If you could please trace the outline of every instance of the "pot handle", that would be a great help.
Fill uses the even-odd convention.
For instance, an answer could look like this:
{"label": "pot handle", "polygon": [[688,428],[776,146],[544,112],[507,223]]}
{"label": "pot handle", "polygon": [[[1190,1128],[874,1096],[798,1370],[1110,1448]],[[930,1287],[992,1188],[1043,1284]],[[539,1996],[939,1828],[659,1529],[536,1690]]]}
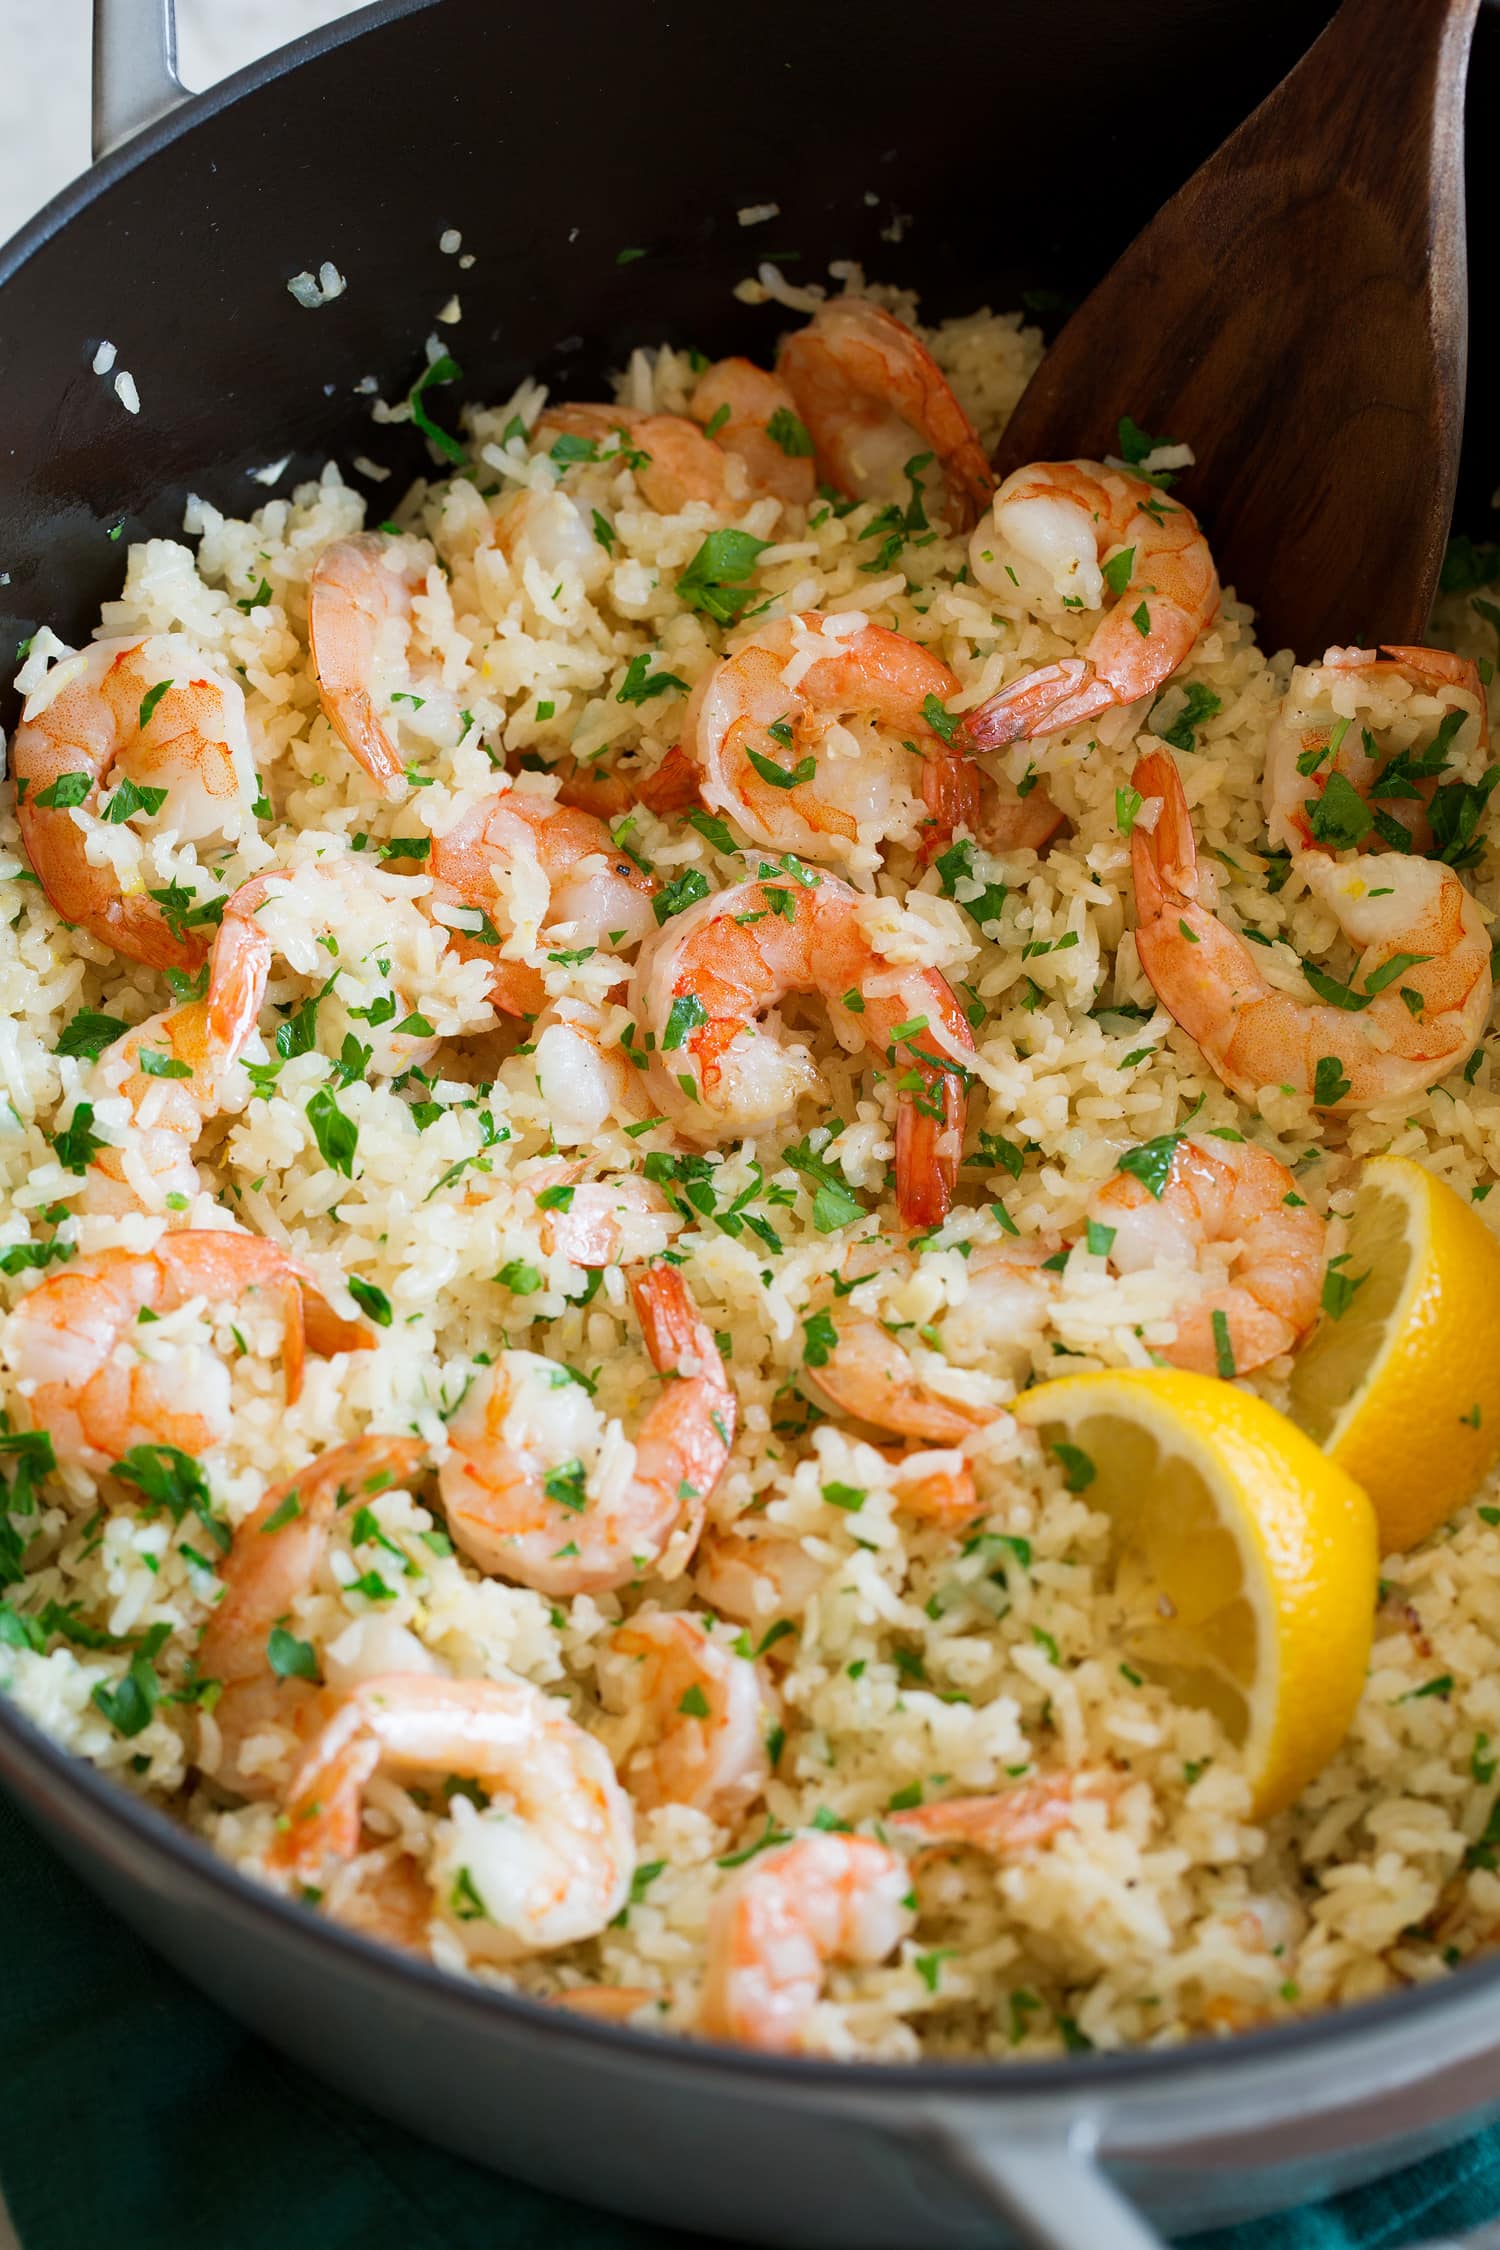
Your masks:
{"label": "pot handle", "polygon": [[[1068,2134],[1042,2135],[1024,2143],[996,2138],[992,2128],[965,2133],[947,2120],[937,2126],[931,2138],[947,2168],[975,2192],[978,2202],[1005,2221],[1011,2238],[1026,2250],[1167,2250],[1164,2240],[1099,2166],[1092,2129],[1081,2125]],[[1424,2242],[1418,2250],[1500,2250],[1499,2221],[1471,2233]]]}
{"label": "pot handle", "polygon": [[92,144],[95,161],[181,103],[188,94],[177,75],[175,0],[93,0],[93,38]]}
{"label": "pot handle", "polygon": [[1078,2124],[1070,2132],[1001,2140],[991,2127],[964,2132],[953,2119],[938,2123],[933,2138],[944,2165],[973,2191],[979,2203],[1006,2221],[1010,2239],[1028,2250],[1165,2250],[1164,2240],[1110,2179],[1097,2160],[1093,2130]]}

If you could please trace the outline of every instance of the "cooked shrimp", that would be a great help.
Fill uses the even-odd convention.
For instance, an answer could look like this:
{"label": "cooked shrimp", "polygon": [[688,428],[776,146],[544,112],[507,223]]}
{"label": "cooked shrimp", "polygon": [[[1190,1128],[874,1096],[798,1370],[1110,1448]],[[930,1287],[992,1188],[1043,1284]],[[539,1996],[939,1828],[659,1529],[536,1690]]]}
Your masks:
{"label": "cooked shrimp", "polygon": [[[10,750],[22,839],[36,877],[56,912],[120,952],[156,968],[196,969],[209,950],[209,917],[165,906],[142,880],[122,895],[115,863],[102,847],[110,823],[119,818],[122,787],[166,792],[154,818],[186,840],[233,836],[250,823],[258,786],[241,688],[210,669],[198,648],[171,634],[145,639],[103,640],[56,666],[28,700]],[[120,786],[105,800],[111,774]]]}
{"label": "cooked shrimp", "polygon": [[1005,775],[991,776],[976,759],[950,756],[923,759],[922,792],[928,814],[921,854],[928,860],[950,842],[960,827],[992,853],[1003,854],[1029,848],[1040,856],[1065,822],[1065,816],[1034,777],[1025,794]]}
{"label": "cooked shrimp", "polygon": [[701,769],[703,802],[728,814],[760,845],[869,877],[880,867],[884,841],[921,842],[927,810],[927,768],[957,765],[928,713],[936,706],[940,721],[960,682],[941,659],[914,641],[853,614],[808,612],[768,623],[710,669],[693,693],[684,722],[684,742]]}
{"label": "cooked shrimp", "polygon": [[504,1804],[464,1817],[459,1812],[439,1837],[428,1872],[438,1908],[470,1953],[503,1960],[576,1942],[603,1929],[627,1898],[634,1861],[632,1809],[605,1751],[556,1701],[520,1678],[453,1679],[395,1672],[367,1681],[344,1698],[317,1734],[288,1791],[282,1826],[268,1857],[271,1865],[313,1883],[359,1850],[364,1791],[377,1772],[402,1781],[423,1776],[472,1780]]}
{"label": "cooked shrimp", "polygon": [[950,1799],[890,1815],[885,1825],[927,1846],[968,1845],[996,1859],[1006,1859],[1040,1848],[1073,1823],[1074,1803],[1081,1797],[1111,1794],[1110,1777],[1077,1777],[1064,1774],[1025,1782],[997,1794]]}
{"label": "cooked shrimp", "polygon": [[951,1532],[967,1526],[982,1508],[974,1476],[961,1452],[953,1449],[941,1451],[919,1451],[885,1456],[890,1460],[893,1496],[899,1511],[917,1521]]}
{"label": "cooked shrimp", "polygon": [[1353,647],[1328,649],[1319,665],[1296,668],[1268,739],[1264,779],[1266,821],[1272,845],[1298,851],[1328,847],[1312,824],[1331,781],[1338,774],[1366,804],[1368,826],[1356,838],[1342,822],[1339,836],[1373,849],[1381,840],[1399,850],[1429,851],[1432,840],[1428,809],[1443,773],[1489,746],[1486,692],[1476,664],[1444,650],[1389,644],[1381,650]]}
{"label": "cooked shrimp", "polygon": [[858,1835],[819,1833],[768,1850],[731,1875],[715,1896],[709,1914],[700,2024],[707,2035],[770,2051],[791,2052],[799,2047],[831,1962],[878,1963],[886,1958],[914,1927],[910,1874],[903,1858],[886,1845]]}
{"label": "cooked shrimp", "polygon": [[162,1209],[170,1196],[185,1210],[201,1186],[191,1152],[208,1119],[224,1105],[226,1078],[255,1030],[271,962],[271,943],[255,925],[238,919],[231,899],[215,941],[206,996],[154,1016],[107,1047],[89,1076],[84,1097],[102,1124],[110,1122],[111,1104],[123,1101],[130,1117],[124,1140],[99,1146],[89,1161],[80,1210],[115,1213]]}
{"label": "cooked shrimp", "polygon": [[653,1052],[651,1078],[659,1102],[695,1140],[737,1135],[783,1118],[819,1081],[805,1048],[784,1046],[756,1020],[794,991],[822,996],[839,1042],[852,1052],[862,1048],[897,1080],[896,1189],[900,1220],[909,1228],[939,1223],[950,1206],[960,1158],[972,1037],[958,999],[940,972],[882,962],[861,924],[859,895],[835,876],[743,883],[704,900],[670,921],[637,960],[632,1008]]}
{"label": "cooked shrimp", "polygon": [[729,358],[711,365],[700,378],[689,404],[689,413],[726,453],[734,454],[744,463],[751,487],[796,507],[810,507],[817,489],[811,437],[798,418],[790,390],[776,376],[742,358]]}
{"label": "cooked shrimp", "polygon": [[809,1553],[798,1538],[779,1529],[760,1516],[743,1516],[729,1529],[710,1525],[694,1560],[694,1582],[700,1598],[716,1612],[763,1632],[773,1622],[799,1619],[827,1577],[827,1565]]}
{"label": "cooked shrimp", "polygon": [[429,1958],[434,1910],[431,1889],[421,1868],[407,1852],[389,1851],[358,1870],[350,1884],[336,1883],[322,1903],[322,1911],[341,1925],[371,1939]]}
{"label": "cooked shrimp", "polygon": [[[375,1076],[393,1076],[429,1060],[439,1042],[391,970],[392,924],[408,907],[401,878],[331,855],[291,868],[271,867],[241,886],[226,903],[216,964],[224,947],[233,942],[242,955],[258,960],[264,952],[283,959],[297,975],[318,977],[317,1005],[362,1035],[361,1044],[370,1050],[365,1070]],[[355,991],[367,991],[367,1003],[354,1017]],[[339,941],[329,953],[324,940],[336,933]],[[363,947],[350,935],[363,929]],[[326,1035],[328,1019],[320,1014],[320,1028]],[[331,957],[337,963],[334,976],[328,974]],[[414,1015],[417,1028],[406,1028]]]}
{"label": "cooked shrimp", "polygon": [[[950,1352],[957,1364],[976,1364],[993,1372],[1000,1357],[1015,1347],[1025,1359],[1031,1334],[1044,1322],[1057,1282],[1044,1265],[1059,1249],[1056,1236],[1040,1235],[1011,1242],[976,1246],[964,1264],[964,1299],[944,1316],[941,1359],[930,1341],[920,1356],[909,1336],[909,1320],[895,1334],[885,1320],[851,1307],[835,1308],[831,1314],[836,1341],[803,1367],[802,1383],[840,1411],[882,1429],[949,1446],[1002,1417],[1004,1407],[944,1388],[939,1378]],[[912,1264],[881,1250],[872,1258],[859,1250],[846,1268],[845,1281],[892,1269],[909,1274]]]}
{"label": "cooked shrimp", "polygon": [[565,772],[558,793],[558,802],[591,813],[602,821],[617,820],[639,803],[662,815],[684,811],[700,802],[699,770],[679,745],[673,745],[650,774],[575,765]]}
{"label": "cooked shrimp", "polygon": [[1143,799],[1162,801],[1154,829],[1137,822],[1131,837],[1139,958],[1156,994],[1224,1082],[1241,1098],[1253,1103],[1262,1088],[1288,1085],[1324,1109],[1345,1112],[1411,1099],[1463,1063],[1485,1031],[1492,991],[1489,938],[1479,907],[1453,870],[1433,860],[1389,852],[1342,864],[1315,852],[1298,862],[1310,887],[1361,954],[1349,989],[1374,997],[1360,1010],[1289,996],[1268,983],[1245,941],[1200,903],[1195,839],[1181,779],[1171,755],[1154,751],[1139,761],[1132,780]]}
{"label": "cooked shrimp", "polygon": [[1091,1218],[1114,1232],[1107,1256],[1116,1270],[1125,1273],[1162,1266],[1195,1265],[1206,1247],[1222,1251],[1229,1264],[1225,1282],[1200,1294],[1191,1289],[1177,1308],[1177,1334],[1163,1354],[1173,1365],[1203,1374],[1246,1373],[1294,1347],[1317,1319],[1326,1264],[1326,1222],[1296,1196],[1294,1176],[1277,1158],[1250,1141],[1182,1139],[1176,1143],[1167,1180],[1158,1194],[1133,1175],[1117,1173],[1095,1193],[1089,1207]]}
{"label": "cooked shrimp", "polygon": [[525,487],[511,493],[500,505],[492,521],[491,540],[525,584],[532,569],[540,574],[540,582],[532,581],[534,590],[551,590],[558,582],[560,573],[572,572],[586,593],[594,593],[611,573],[609,553],[597,536],[590,518],[569,493],[560,489],[548,493]]}
{"label": "cooked shrimp", "polygon": [[1156,692],[1184,660],[1216,612],[1220,586],[1211,553],[1194,515],[1141,478],[1087,460],[1033,464],[1009,476],[970,541],[970,569],[986,591],[1019,597],[1035,614],[1063,616],[1070,609],[1099,610],[1108,587],[1116,599],[1078,655],[1023,675],[964,717],[966,742],[982,751],[1072,728]]}
{"label": "cooked shrimp", "polygon": [[5,1325],[5,1353],[33,1425],[50,1433],[59,1462],[98,1472],[138,1446],[170,1446],[195,1456],[224,1439],[230,1423],[230,1377],[214,1351],[176,1340],[153,1351],[154,1321],[196,1299],[239,1302],[258,1291],[277,1304],[284,1319],[282,1352],[287,1398],[299,1396],[305,1345],[324,1355],[370,1348],[369,1331],[336,1315],[307,1271],[274,1242],[228,1230],[171,1233],[146,1254],[115,1248],[81,1260],[48,1277],[16,1306]]}
{"label": "cooked shrimp", "polygon": [[[589,1181],[581,1177],[583,1164],[558,1162],[542,1165],[529,1173],[524,1186],[539,1198],[550,1190],[555,1194],[540,1211],[542,1249],[550,1254],[559,1254],[585,1270],[643,1261],[661,1254],[672,1230],[673,1217],[658,1187],[635,1174]],[[573,1191],[565,1200],[556,1200],[555,1191],[566,1185]]]}
{"label": "cooked shrimp", "polygon": [[413,577],[401,560],[401,550],[386,535],[363,534],[331,543],[318,558],[309,579],[307,603],[310,651],[322,709],[337,735],[384,796],[395,801],[406,794],[405,766],[378,712],[373,691],[378,670],[398,641],[403,650],[410,630]]}
{"label": "cooked shrimp", "polygon": [[[433,843],[427,868],[432,878],[431,906],[461,959],[484,959],[491,967],[490,999],[503,1012],[534,1017],[546,1002],[542,974],[527,963],[504,957],[491,916],[498,911],[497,878],[520,885],[545,886],[545,902],[526,918],[547,924],[549,935],[570,948],[632,946],[656,926],[651,901],[659,886],[616,847],[607,827],[591,815],[523,789],[511,789],[484,801]],[[482,918],[478,933],[470,925],[476,913]],[[453,919],[459,909],[469,921]]]}
{"label": "cooked shrimp", "polygon": [[[607,1041],[598,1022],[580,1015],[558,1015],[534,1029],[533,1069],[553,1141],[558,1147],[596,1144],[601,1129],[612,1120],[629,1127],[649,1114],[643,1074],[618,1042]],[[627,1188],[615,1207],[619,1213],[660,1207],[647,1198],[638,1200],[636,1188]],[[581,1208],[586,1212],[599,1205],[599,1196],[592,1191],[584,1197]],[[637,1256],[655,1254],[642,1247]]]}
{"label": "cooked shrimp", "polygon": [[908,326],[868,300],[848,295],[821,306],[807,327],[784,340],[776,366],[814,443],[818,466],[825,480],[852,497],[885,501],[905,497],[907,473],[921,475],[920,455],[934,456],[948,515],[960,531],[972,525],[994,493],[995,480],[979,436],[927,348]]}
{"label": "cooked shrimp", "polygon": [[634,1724],[632,1746],[615,1754],[623,1783],[642,1811],[672,1802],[697,1806],[722,1823],[730,1822],[761,1796],[771,1769],[765,1741],[774,1710],[755,1662],[735,1650],[731,1631],[687,1613],[640,1609],[611,1635],[611,1649],[632,1662],[624,1687],[623,1705]]}
{"label": "cooked shrimp", "polygon": [[[652,1571],[678,1575],[695,1547],[707,1502],[727,1462],[736,1422],[736,1399],[714,1342],[676,1269],[662,1265],[631,1276],[630,1288],[649,1356],[665,1384],[637,1430],[633,1460],[615,1425],[602,1435],[587,1395],[558,1364],[529,1353],[507,1352],[478,1376],[448,1425],[451,1449],[440,1471],[442,1500],[451,1537],[482,1568],[551,1595],[614,1589]],[[596,1457],[592,1478],[585,1464],[585,1451]]]}
{"label": "cooked shrimp", "polygon": [[206,1627],[195,1658],[198,1675],[222,1684],[203,1733],[212,1735],[217,1755],[211,1769],[216,1779],[247,1797],[271,1793],[275,1785],[264,1772],[241,1769],[240,1752],[252,1735],[266,1727],[287,1730],[300,1739],[311,1724],[323,1692],[308,1678],[278,1675],[271,1664],[267,1647],[273,1630],[315,1581],[340,1509],[370,1492],[406,1482],[420,1470],[428,1453],[422,1440],[369,1435],[330,1450],[272,1489],[238,1528],[219,1574],[224,1591]]}
{"label": "cooked shrimp", "polygon": [[[549,450],[562,471],[579,461],[621,462],[632,469],[641,498],[649,509],[663,515],[676,515],[693,502],[729,512],[754,494],[731,495],[730,484],[749,481],[738,463],[731,470],[729,456],[687,416],[648,413],[616,406],[568,402],[548,406],[533,433],[533,445]],[[560,456],[555,449],[559,438],[579,441],[594,448],[593,455]]]}

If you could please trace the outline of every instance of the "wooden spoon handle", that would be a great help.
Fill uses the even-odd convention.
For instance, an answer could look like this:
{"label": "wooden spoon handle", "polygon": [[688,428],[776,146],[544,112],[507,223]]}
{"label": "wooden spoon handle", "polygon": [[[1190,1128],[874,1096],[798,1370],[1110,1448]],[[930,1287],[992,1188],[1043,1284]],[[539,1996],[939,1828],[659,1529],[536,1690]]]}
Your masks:
{"label": "wooden spoon handle", "polygon": [[1297,67],[1225,145],[1219,160],[1231,171],[1242,171],[1270,152],[1283,164],[1292,149],[1304,183],[1325,183],[1335,192],[1360,192],[1387,208],[1399,235],[1420,227],[1428,209],[1428,178],[1448,192],[1461,191],[1463,89],[1478,0],[1344,0],[1336,15]]}

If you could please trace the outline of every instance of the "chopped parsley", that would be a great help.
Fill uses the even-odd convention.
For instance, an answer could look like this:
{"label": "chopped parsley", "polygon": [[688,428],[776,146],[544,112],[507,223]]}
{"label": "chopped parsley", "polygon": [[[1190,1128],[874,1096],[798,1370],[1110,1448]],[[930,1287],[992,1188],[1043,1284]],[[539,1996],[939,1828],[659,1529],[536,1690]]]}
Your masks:
{"label": "chopped parsley", "polygon": [[273,1625],[267,1639],[266,1658],[271,1671],[279,1678],[299,1678],[318,1684],[322,1681],[316,1652],[312,1644],[296,1637],[283,1627]]}
{"label": "chopped parsley", "polygon": [[316,1090],[304,1107],[325,1163],[345,1178],[353,1178],[353,1160],[357,1147],[358,1129],[354,1121],[340,1109],[332,1092],[325,1086]]}
{"label": "chopped parsley", "polygon": [[97,1060],[103,1051],[130,1028],[124,1020],[84,1008],[74,1015],[64,1028],[55,1051],[60,1057]]}
{"label": "chopped parsley", "polygon": [[687,683],[671,671],[651,672],[652,654],[642,653],[631,658],[624,680],[616,693],[615,701],[625,705],[640,705],[657,696],[672,691],[687,693]]}
{"label": "chopped parsley", "polygon": [[738,624],[754,597],[754,588],[745,584],[767,542],[738,529],[726,528],[708,534],[676,584],[677,595],[688,608],[701,612],[717,623],[728,626]]}
{"label": "chopped parsley", "polygon": [[393,1315],[389,1298],[383,1290],[357,1275],[350,1275],[347,1285],[351,1296],[361,1309],[376,1325],[386,1328],[391,1327]]}
{"label": "chopped parsley", "polygon": [[804,423],[789,409],[782,407],[774,411],[766,426],[768,436],[788,458],[813,458],[815,451],[814,443]]}
{"label": "chopped parsley", "polygon": [[1161,1200],[1170,1175],[1175,1152],[1183,1136],[1179,1133],[1169,1133],[1140,1144],[1124,1152],[1118,1160],[1116,1170],[1139,1180],[1156,1200]]}
{"label": "chopped parsley", "polygon": [[462,379],[462,371],[450,355],[444,354],[424,369],[408,394],[407,401],[413,422],[426,438],[452,461],[460,465],[467,462],[466,450],[460,441],[433,420],[425,405],[425,394],[431,388],[446,385]]}
{"label": "chopped parsley", "polygon": [[[1008,896],[1007,885],[982,882],[975,874],[973,866],[974,844],[968,839],[959,839],[936,858],[934,864],[945,896],[955,899],[981,930],[999,920]],[[961,881],[966,885],[978,885],[978,895],[970,898],[958,898],[958,886]]]}

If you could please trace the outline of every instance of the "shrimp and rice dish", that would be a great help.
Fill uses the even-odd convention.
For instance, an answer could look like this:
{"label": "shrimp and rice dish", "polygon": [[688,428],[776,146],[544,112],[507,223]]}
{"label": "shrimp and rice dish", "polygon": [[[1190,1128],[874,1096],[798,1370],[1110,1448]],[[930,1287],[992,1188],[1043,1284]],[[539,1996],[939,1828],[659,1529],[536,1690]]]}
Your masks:
{"label": "shrimp and rice dish", "polygon": [[996,486],[989,455],[1042,350],[1037,331],[990,311],[923,328],[915,300],[849,272],[766,304],[764,363],[638,351],[603,401],[556,400],[531,381],[498,406],[449,411],[426,476],[380,521],[336,469],[241,518],[192,498],[180,538],[139,543],[85,647],[42,630],[24,653],[2,794],[0,1685],[51,1736],[172,1812],[254,1881],[459,1974],[634,2025],[838,2058],[1027,2057],[1227,2033],[1442,1975],[1500,1935],[1500,1504],[1487,1392],[1421,1437],[1433,1476],[1409,1523],[1317,1419],[1318,1341],[1374,1305],[1399,1361],[1402,1313],[1361,1244],[1359,1198],[1430,1210],[1437,1273],[1491,1291],[1500,1102],[1490,1061],[1494,610],[1475,561],[1422,647],[1266,652],[1191,510],[1191,454],[1122,420],[1118,458],[1029,465]]}

